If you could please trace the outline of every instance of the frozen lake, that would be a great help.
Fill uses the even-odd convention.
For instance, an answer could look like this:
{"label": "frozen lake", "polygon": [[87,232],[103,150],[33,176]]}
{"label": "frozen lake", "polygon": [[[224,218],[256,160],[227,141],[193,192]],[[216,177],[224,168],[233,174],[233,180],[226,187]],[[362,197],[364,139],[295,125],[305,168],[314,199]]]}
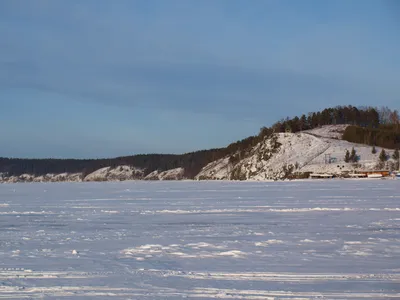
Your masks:
{"label": "frozen lake", "polygon": [[0,299],[179,299],[185,298],[210,299],[400,299],[400,180],[337,180],[332,181],[256,183],[250,182],[160,182],[0,184]]}

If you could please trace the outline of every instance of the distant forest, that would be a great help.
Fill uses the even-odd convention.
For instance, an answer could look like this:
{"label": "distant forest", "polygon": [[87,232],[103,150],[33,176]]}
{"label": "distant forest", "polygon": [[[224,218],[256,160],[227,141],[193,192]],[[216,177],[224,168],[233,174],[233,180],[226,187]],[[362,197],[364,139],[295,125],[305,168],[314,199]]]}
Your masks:
{"label": "distant forest", "polygon": [[22,174],[30,174],[38,176],[50,173],[56,174],[61,173],[81,173],[85,176],[101,168],[108,167],[116,167],[122,165],[127,165],[145,169],[145,175],[157,170],[164,171],[169,169],[181,167],[185,168],[185,172],[184,176],[188,178],[193,178],[201,169],[205,165],[212,161],[223,157],[224,149],[210,149],[212,150],[198,151],[181,155],[165,154],[159,154],[137,155],[107,159],[18,159],[0,158],[0,172],[7,173],[8,176],[18,176]]}
{"label": "distant forest", "polygon": [[206,164],[229,155],[231,162],[246,155],[252,148],[266,137],[278,132],[297,132],[317,128],[324,125],[343,124],[349,124],[343,135],[343,139],[352,142],[365,144],[394,149],[400,147],[400,125],[398,112],[385,107],[378,108],[370,107],[355,107],[350,105],[324,109],[319,112],[313,112],[292,118],[288,117],[277,122],[270,127],[262,127],[257,135],[251,136],[233,143],[224,148],[204,150],[179,155],[165,154],[145,154],[106,159],[26,159],[0,158],[0,172],[5,173],[9,176],[18,176],[22,174],[43,175],[50,173],[83,173],[84,176],[103,167],[116,167],[122,165],[128,165],[145,169],[145,175],[157,170],[161,171],[181,167],[185,169],[185,178],[193,178]]}

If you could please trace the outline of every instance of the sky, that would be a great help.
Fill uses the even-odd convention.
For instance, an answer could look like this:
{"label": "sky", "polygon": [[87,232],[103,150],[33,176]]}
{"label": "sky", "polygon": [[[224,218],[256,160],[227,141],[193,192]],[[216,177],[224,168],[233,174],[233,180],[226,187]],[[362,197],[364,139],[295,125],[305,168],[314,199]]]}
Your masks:
{"label": "sky", "polygon": [[201,149],[220,147],[258,132],[262,126],[267,126],[282,118],[338,105],[384,105],[400,110],[400,3],[396,0],[338,0],[334,1],[286,0],[117,0],[1,0],[0,6],[0,157],[98,158],[147,153],[183,153]]}

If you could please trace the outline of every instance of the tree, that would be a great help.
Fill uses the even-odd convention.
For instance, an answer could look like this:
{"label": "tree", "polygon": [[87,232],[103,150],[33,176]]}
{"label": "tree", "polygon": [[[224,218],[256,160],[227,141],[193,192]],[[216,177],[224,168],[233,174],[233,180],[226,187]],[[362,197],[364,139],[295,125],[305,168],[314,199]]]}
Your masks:
{"label": "tree", "polygon": [[382,106],[381,108],[377,109],[379,116],[380,124],[390,124],[392,120],[391,120],[392,115],[392,111],[386,106]]}
{"label": "tree", "polygon": [[313,129],[312,122],[312,113],[308,113],[307,120],[307,126],[308,128],[306,129]]}
{"label": "tree", "polygon": [[399,149],[396,149],[393,154],[392,157],[394,160],[398,161],[400,158]]}
{"label": "tree", "polygon": [[274,131],[273,128],[269,128],[264,126],[264,127],[261,128],[259,132],[259,137],[264,138],[262,137],[267,137],[267,138],[271,136],[272,135]]}
{"label": "tree", "polygon": [[374,145],[371,152],[373,153],[371,154],[376,154],[377,152],[376,147],[375,149],[375,145]]}
{"label": "tree", "polygon": [[286,123],[285,128],[285,132],[292,132],[292,128],[289,123]]}
{"label": "tree", "polygon": [[397,170],[399,170],[400,168],[400,158],[399,149],[396,149],[393,154],[392,157],[396,162],[395,165],[394,169],[395,168]]}
{"label": "tree", "polygon": [[350,154],[349,150],[346,150],[344,161],[347,163],[350,162]]}
{"label": "tree", "polygon": [[399,127],[399,114],[397,110],[395,110],[391,113],[390,117],[391,121],[391,123],[396,126],[395,127],[398,131]]}
{"label": "tree", "polygon": [[355,147],[353,147],[350,154],[349,160],[353,162],[357,162],[357,158],[356,151],[354,148]]}
{"label": "tree", "polygon": [[292,126],[292,132],[297,132],[302,130],[301,127],[300,121],[299,117],[296,116],[292,121],[291,128]]}
{"label": "tree", "polygon": [[313,129],[317,127],[318,125],[318,120],[317,115],[316,113],[312,113],[311,118],[311,129]]}
{"label": "tree", "polygon": [[299,126],[300,124],[300,131],[305,130],[309,129],[308,128],[307,117],[303,114],[300,119]]}
{"label": "tree", "polygon": [[379,156],[379,160],[382,162],[388,161],[387,160],[387,155],[385,150],[383,148]]}

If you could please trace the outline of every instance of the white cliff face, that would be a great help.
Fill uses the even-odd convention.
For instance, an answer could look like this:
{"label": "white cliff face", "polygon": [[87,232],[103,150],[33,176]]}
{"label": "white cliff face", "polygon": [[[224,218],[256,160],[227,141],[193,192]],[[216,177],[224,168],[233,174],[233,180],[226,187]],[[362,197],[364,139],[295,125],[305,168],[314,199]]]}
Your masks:
{"label": "white cliff face", "polygon": [[269,140],[263,143],[257,147],[252,155],[244,160],[239,166],[239,173],[245,175],[247,179],[259,180],[270,179],[281,179],[286,178],[291,169],[300,169],[326,150],[328,146],[325,142],[311,135],[300,133],[296,134],[288,133],[281,133],[277,135],[277,142],[280,146],[274,151]]}
{"label": "white cliff face", "polygon": [[144,170],[129,166],[123,165],[114,168],[108,167],[99,169],[89,174],[83,178],[83,173],[76,173],[48,174],[40,176],[36,176],[31,174],[23,174],[19,176],[13,176],[7,177],[4,173],[0,177],[0,182],[8,183],[27,182],[59,182],[66,181],[70,182],[93,181],[114,181],[137,180],[179,180],[184,179],[184,168],[178,168],[160,172],[156,170],[144,177]]}
{"label": "white cliff face", "polygon": [[147,180],[179,180],[184,179],[184,169],[182,168],[177,168],[169,170],[160,172],[156,170],[147,175],[144,179]]}
{"label": "white cliff face", "polygon": [[194,179],[199,180],[206,179],[211,180],[225,180],[230,179],[230,174],[232,170],[232,164],[229,163],[229,157],[227,157],[212,162],[205,166]]}
{"label": "white cliff face", "polygon": [[0,182],[8,183],[27,182],[77,182],[82,181],[82,173],[62,173],[58,174],[47,174],[45,175],[37,176],[30,174],[23,174],[19,176],[9,176],[9,177],[3,174],[3,175],[4,176],[0,177]]}
{"label": "white cliff face", "polygon": [[127,180],[142,179],[144,171],[141,169],[129,166],[123,165],[122,166],[118,166],[114,168],[108,167],[102,168],[93,172],[87,175],[84,179],[84,181],[118,181]]}

